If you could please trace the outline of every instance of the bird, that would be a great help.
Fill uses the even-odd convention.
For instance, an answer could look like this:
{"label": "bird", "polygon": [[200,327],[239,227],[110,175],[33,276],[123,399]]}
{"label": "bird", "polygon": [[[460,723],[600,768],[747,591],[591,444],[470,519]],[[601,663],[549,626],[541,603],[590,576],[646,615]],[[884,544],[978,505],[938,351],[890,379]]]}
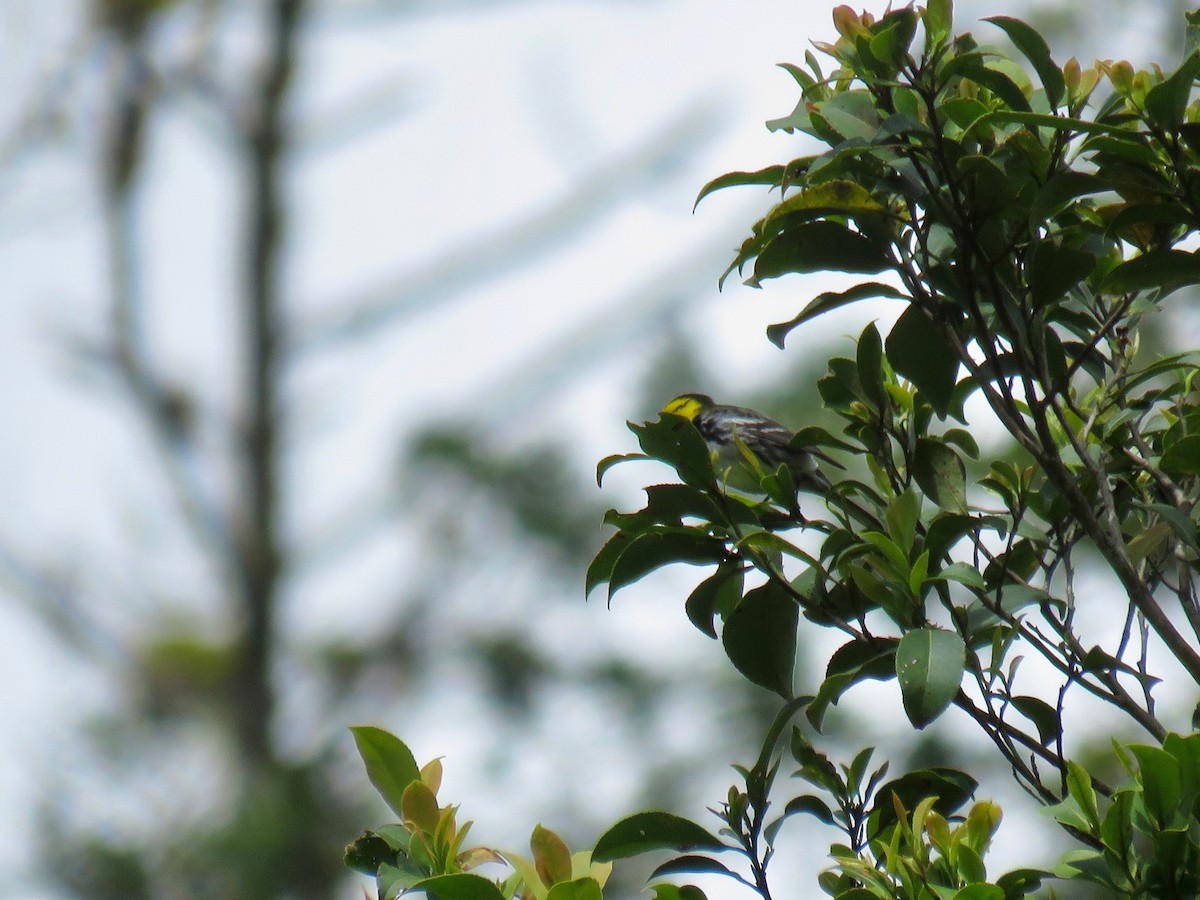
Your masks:
{"label": "bird", "polygon": [[[781,464],[787,465],[798,490],[828,496],[833,489],[831,482],[818,468],[817,457],[841,469],[838,463],[813,448],[795,445],[795,432],[754,409],[717,403],[711,396],[701,393],[684,393],[668,402],[660,412],[689,420],[704,439],[713,457],[715,471],[726,484],[739,490],[758,491],[762,474],[776,471]],[[746,451],[752,454],[759,467],[746,457]]]}

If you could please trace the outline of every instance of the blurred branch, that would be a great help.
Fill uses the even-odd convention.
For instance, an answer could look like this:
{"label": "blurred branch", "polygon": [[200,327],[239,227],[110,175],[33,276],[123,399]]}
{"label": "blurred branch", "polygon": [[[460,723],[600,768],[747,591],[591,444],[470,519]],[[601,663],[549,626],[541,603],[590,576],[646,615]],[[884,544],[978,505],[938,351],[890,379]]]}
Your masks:
{"label": "blurred branch", "polygon": [[4,542],[0,542],[0,582],[6,586],[12,598],[20,602],[72,651],[93,661],[105,663],[116,669],[128,663],[129,653],[123,642],[82,605],[69,576],[44,567],[37,567],[22,559]]}
{"label": "blurred branch", "polygon": [[194,448],[190,398],[180,390],[171,387],[157,371],[148,353],[143,321],[145,305],[137,279],[137,240],[135,192],[143,151],[146,122],[156,98],[139,30],[120,34],[119,68],[112,85],[112,95],[116,100],[105,147],[102,186],[111,283],[112,323],[112,352],[93,354],[98,360],[112,366],[150,430],[157,453],[175,497],[192,532],[217,568],[229,576],[232,553],[225,517],[188,464]]}
{"label": "blurred branch", "polygon": [[336,308],[297,324],[293,339],[299,352],[325,349],[329,343],[362,337],[418,313],[443,308],[438,302],[462,295],[466,291],[525,264],[534,253],[544,253],[575,238],[605,212],[644,189],[647,183],[659,179],[716,134],[717,116],[708,104],[690,109],[630,153],[604,163],[576,179],[576,188],[566,197],[522,219],[459,241],[439,256],[359,296],[328,305]]}
{"label": "blurred branch", "polygon": [[290,137],[286,119],[288,94],[296,62],[298,38],[305,5],[303,0],[275,0],[270,9],[267,57],[257,86],[258,94],[245,145],[250,206],[245,244],[246,380],[247,405],[241,449],[245,483],[245,519],[239,541],[244,619],[233,690],[240,746],[247,759],[265,763],[273,758],[270,736],[274,703],[271,666],[280,577],[285,564],[278,518],[281,412],[278,395],[282,361],[278,339],[282,331],[280,260],[285,214],[282,197],[282,166]]}

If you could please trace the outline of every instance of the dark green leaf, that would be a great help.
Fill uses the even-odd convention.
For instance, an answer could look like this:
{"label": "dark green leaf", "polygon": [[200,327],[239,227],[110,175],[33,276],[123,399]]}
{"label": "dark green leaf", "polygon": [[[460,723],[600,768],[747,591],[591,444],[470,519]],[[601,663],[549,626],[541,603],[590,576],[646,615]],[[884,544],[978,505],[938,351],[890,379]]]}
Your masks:
{"label": "dark green leaf", "polygon": [[615,454],[605,457],[598,463],[596,473],[596,481],[598,486],[602,486],[603,477],[611,468],[620,463],[629,461],[649,459],[646,455],[637,453],[631,453],[629,454]]}
{"label": "dark green leaf", "polygon": [[916,305],[910,305],[893,327],[885,343],[886,355],[894,370],[900,375],[910,380],[926,397],[939,415],[947,414],[954,389],[960,361],[940,326]]}
{"label": "dark green leaf", "polygon": [[791,815],[804,813],[810,815],[827,824],[834,824],[833,815],[828,805],[818,797],[811,795],[805,795],[789,800],[785,808],[785,815]]}
{"label": "dark green leaf", "polygon": [[651,457],[671,465],[683,481],[697,487],[707,488],[716,486],[710,452],[706,443],[690,420],[677,416],[665,414],[656,422],[647,422],[642,424],[628,423],[628,427],[637,437],[642,450]]}
{"label": "dark green leaf", "polygon": [[1039,307],[1066,299],[1067,293],[1091,274],[1097,263],[1096,257],[1084,251],[1072,249],[1047,240],[1035,245],[1027,259],[1026,274],[1034,304]]}
{"label": "dark green leaf", "polygon": [[636,537],[614,563],[609,580],[609,599],[621,588],[637,581],[652,571],[665,565],[676,563],[698,565],[719,563],[726,557],[724,541],[709,536],[700,528],[663,528]]}
{"label": "dark green leaf", "polygon": [[952,512],[965,513],[967,509],[966,494],[966,472],[964,463],[953,449],[935,438],[920,438],[917,443],[912,473],[921,489],[938,506]]}
{"label": "dark green leaf", "polygon": [[915,727],[923,728],[938,717],[950,704],[960,689],[964,668],[966,648],[961,637],[954,633],[936,628],[927,627],[909,631],[901,640],[896,657],[896,669],[906,713]]}
{"label": "dark green leaf", "polygon": [[383,863],[396,864],[397,852],[383,837],[371,831],[366,831],[345,848],[343,861],[346,866],[366,875],[374,877]]}
{"label": "dark green leaf", "polygon": [[806,710],[806,716],[814,727],[820,731],[824,716],[829,706],[836,703],[849,688],[863,680],[887,680],[895,677],[895,656],[898,643],[896,639],[880,639],[868,641],[857,640],[844,645],[835,652],[827,664],[826,675],[815,697]]}
{"label": "dark green leaf", "polygon": [[1044,222],[1050,219],[1079,197],[1111,190],[1112,186],[1108,180],[1096,175],[1068,170],[1057,174],[1048,180],[1038,193],[1031,206],[1029,215],[1030,223],[1035,227],[1041,227]]}
{"label": "dark green leaf", "polygon": [[504,896],[494,882],[478,875],[467,873],[457,873],[436,876],[420,880],[411,886],[413,890],[425,892],[431,898],[435,897],[439,900],[505,900]]}
{"label": "dark green leaf", "polygon": [[[994,123],[1003,124],[1015,123],[1029,126],[1051,128],[1070,136],[1082,133],[1116,137],[1121,140],[1131,133],[1118,127],[1093,121],[1077,119],[1048,113],[1024,112],[1008,110],[997,110],[988,113],[981,125]],[[1082,174],[1068,171],[1063,174]]]}
{"label": "dark green leaf", "polygon": [[632,536],[623,532],[617,531],[600,550],[589,565],[585,578],[585,598],[597,586],[610,580],[613,568],[619,558],[625,551],[632,541]]}
{"label": "dark green leaf", "polygon": [[787,699],[792,697],[799,609],[798,603],[778,581],[772,580],[746,594],[741,602],[727,618],[722,636],[725,652],[739,672],[754,683],[772,690]]}
{"label": "dark green leaf", "polygon": [[351,726],[351,731],[360,756],[364,763],[370,781],[382,798],[397,815],[403,816],[402,800],[405,789],[420,778],[419,769],[409,748],[397,737],[383,729],[371,726]]}
{"label": "dark green leaf", "polygon": [[1103,293],[1119,294],[1158,288],[1165,295],[1185,286],[1200,283],[1200,258],[1195,254],[1180,250],[1171,249],[1167,250],[1151,250],[1115,267],[1101,282],[1100,289]]}
{"label": "dark green leaf", "polygon": [[876,282],[867,282],[853,287],[843,292],[826,292],[818,295],[793,319],[788,322],[770,325],[767,329],[767,337],[776,345],[783,349],[786,337],[794,328],[827,312],[858,301],[873,297],[885,297],[895,299],[909,299],[906,294],[889,285]]}
{"label": "dark green leaf", "polygon": [[857,361],[859,382],[868,398],[877,405],[881,404],[883,399],[883,352],[882,339],[873,321],[862,332],[857,343]]}
{"label": "dark green leaf", "polygon": [[898,798],[905,809],[911,812],[923,800],[929,797],[938,797],[932,808],[943,816],[952,816],[973,795],[979,783],[966,773],[950,768],[936,767],[910,772],[882,785],[877,792],[871,817],[879,822],[875,832],[896,821],[893,795]]}
{"label": "dark green leaf", "polygon": [[742,598],[743,584],[743,573],[738,563],[721,564],[716,573],[696,587],[685,603],[685,611],[691,623],[703,633],[714,639],[718,637],[714,623],[714,617],[718,611],[726,614],[733,609]]}
{"label": "dark green leaf", "polygon": [[658,866],[650,875],[648,880],[664,877],[681,873],[709,873],[725,875],[732,875],[733,871],[720,862],[709,857],[696,855],[685,855],[671,860]]}
{"label": "dark green leaf", "polygon": [[592,853],[592,862],[606,862],[626,858],[655,850],[670,849],[687,853],[698,851],[719,851],[729,849],[716,837],[692,821],[666,812],[649,811],[635,814],[617,823],[601,836]]}
{"label": "dark green leaf", "polygon": [[975,521],[971,516],[944,512],[938,514],[929,525],[925,537],[924,547],[930,554],[930,558],[934,569],[938,568],[945,559],[950,550],[965,536],[971,532],[975,526]]}
{"label": "dark green leaf", "polygon": [[808,273],[833,270],[854,273],[874,274],[891,268],[892,262],[886,246],[840,224],[829,221],[814,221],[803,223],[782,233],[768,243],[758,256],[750,283],[756,286],[763,280],[793,273]]}
{"label": "dark green leaf", "polygon": [[1167,447],[1162,456],[1161,462],[1162,468],[1170,474],[1179,475],[1189,475],[1200,474],[1200,435],[1187,435]]}
{"label": "dark green leaf", "polygon": [[1014,900],[1032,895],[1040,886],[1043,880],[1051,876],[1050,872],[1029,868],[1023,868],[1010,871],[999,877],[996,881],[996,885],[1002,889],[1007,900]]}
{"label": "dark green leaf", "polygon": [[1026,717],[1033,722],[1038,732],[1040,741],[1044,745],[1049,745],[1060,735],[1061,731],[1059,718],[1054,708],[1044,701],[1038,698],[1030,696],[1015,696],[1011,700],[1013,706]]}
{"label": "dark green leaf", "polygon": [[944,77],[960,76],[968,79],[985,88],[1008,105],[1013,111],[1030,112],[1030,107],[1028,101],[1020,87],[1006,75],[995,69],[988,68],[983,61],[983,54],[973,53],[959,56],[950,61],[943,69]]}
{"label": "dark green leaf", "polygon": [[705,184],[696,199],[693,209],[708,195],[718,190],[734,186],[757,185],[778,186],[785,176],[786,167],[782,165],[773,165],[757,171],[751,172],[736,171],[725,174],[714,179]]}
{"label": "dark green leaf", "polygon": [[1003,16],[997,16],[984,19],[1003,29],[1015,45],[1030,62],[1042,82],[1051,110],[1057,108],[1065,92],[1065,83],[1062,71],[1053,63],[1048,45],[1042,35],[1027,24],[1017,19]]}

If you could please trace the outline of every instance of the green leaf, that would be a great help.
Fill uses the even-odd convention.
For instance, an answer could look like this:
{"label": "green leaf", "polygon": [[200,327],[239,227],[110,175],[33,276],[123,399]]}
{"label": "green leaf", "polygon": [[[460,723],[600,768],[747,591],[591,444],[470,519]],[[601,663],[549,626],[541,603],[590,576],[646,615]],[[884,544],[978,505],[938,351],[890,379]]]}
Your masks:
{"label": "green leaf", "polygon": [[892,262],[885,245],[877,242],[840,224],[829,221],[815,221],[803,223],[782,233],[767,244],[760,253],[755,263],[754,276],[749,283],[756,287],[763,280],[793,273],[808,273],[832,270],[868,274],[876,273],[892,268]]}
{"label": "green leaf", "polygon": [[597,586],[610,580],[615,563],[628,547],[632,541],[632,536],[624,532],[619,531],[609,539],[592,560],[585,575],[585,598]]}
{"label": "green leaf", "polygon": [[939,512],[927,528],[924,545],[930,556],[935,568],[943,562],[949,552],[960,540],[974,529],[976,522],[971,516],[944,512]]}
{"label": "green leaf", "polygon": [[343,861],[346,866],[366,875],[374,877],[382,865],[386,863],[394,865],[397,859],[397,851],[381,836],[371,831],[366,831],[345,848]]}
{"label": "green leaf", "polygon": [[1024,716],[1032,721],[1037,729],[1040,741],[1044,745],[1049,745],[1060,735],[1061,731],[1059,718],[1054,708],[1044,701],[1038,698],[1030,696],[1013,696],[1011,700],[1012,705]]}
{"label": "green leaf", "polygon": [[569,881],[560,881],[555,883],[548,892],[546,900],[603,900],[603,893],[599,883],[594,877],[584,877]]}
{"label": "green leaf", "polygon": [[1005,900],[1005,891],[997,885],[979,882],[964,886],[952,895],[951,900]]}
{"label": "green leaf", "polygon": [[1030,896],[1038,889],[1045,878],[1050,877],[1050,873],[1042,870],[1025,868],[1010,871],[996,879],[996,885],[1004,891],[1006,898],[1021,898]]}
{"label": "green leaf", "polygon": [[1096,796],[1092,783],[1090,775],[1087,770],[1072,761],[1068,761],[1067,782],[1068,795],[1075,803],[1092,831],[1099,827],[1099,816]]}
{"label": "green leaf", "polygon": [[782,350],[787,335],[798,326],[827,312],[864,299],[875,297],[908,300],[909,296],[889,285],[877,282],[865,282],[842,292],[824,292],[811,300],[796,317],[787,322],[770,325],[767,329],[767,338]]}
{"label": "green leaf", "polygon": [[1166,250],[1151,250],[1117,266],[1104,278],[1100,285],[1101,293],[1121,294],[1158,288],[1165,295],[1185,286],[1200,283],[1200,256],[1183,250],[1170,249]]}
{"label": "green leaf", "polygon": [[421,880],[412,885],[412,890],[425,892],[429,897],[435,897],[439,900],[505,900],[504,896],[494,882],[478,875],[467,873],[455,873],[435,876]]}
{"label": "green leaf", "polygon": [[676,885],[668,883],[652,885],[654,892],[654,900],[708,900],[702,889],[694,885]]}
{"label": "green leaf", "polygon": [[883,27],[870,39],[869,46],[871,55],[894,72],[904,65],[917,25],[917,15],[915,10],[910,7],[889,12],[879,23]]}
{"label": "green leaf", "polygon": [[1037,307],[1064,300],[1070,290],[1091,275],[1097,264],[1097,258],[1086,251],[1072,249],[1047,240],[1037,243],[1027,257],[1026,273],[1032,300]]}
{"label": "green leaf", "polygon": [[949,581],[955,581],[980,590],[986,589],[986,582],[973,564],[959,561],[951,564],[940,571],[936,577]]}
{"label": "green leaf", "polygon": [[892,498],[888,504],[886,515],[889,535],[896,546],[900,548],[897,564],[898,571],[905,566],[908,554],[914,545],[917,528],[920,520],[921,501],[916,492],[908,489]]}
{"label": "green leaf", "polygon": [[963,513],[967,512],[966,483],[966,472],[964,462],[952,448],[934,438],[920,438],[917,443],[912,473],[922,490],[938,506],[949,511]]}
{"label": "green leaf", "polygon": [[1181,775],[1179,762],[1161,747],[1145,745],[1131,745],[1127,748],[1139,763],[1138,778],[1143,787],[1143,800],[1147,813],[1159,828],[1169,828],[1181,812],[1179,805],[1182,794]]}
{"label": "green leaf", "polygon": [[684,873],[695,873],[718,874],[729,876],[733,876],[733,871],[718,861],[706,856],[694,855],[685,855],[671,860],[658,866],[650,875],[648,880]]}
{"label": "green leaf", "polygon": [[923,20],[926,36],[926,48],[928,52],[945,43],[951,34],[953,19],[953,9],[952,0],[928,0],[923,11]]}
{"label": "green leaf", "polygon": [[705,184],[696,199],[693,207],[693,211],[706,196],[718,190],[734,186],[757,185],[777,186],[781,183],[785,175],[785,165],[774,165],[757,171],[751,172],[736,171],[725,174],[714,179]]}
{"label": "green leaf", "polygon": [[816,105],[821,116],[844,140],[871,141],[877,136],[880,120],[873,96],[865,90],[852,90],[835,94],[830,100]]}
{"label": "green leaf", "polygon": [[945,416],[948,412],[959,366],[959,359],[940,326],[936,323],[918,306],[911,304],[894,325],[885,342],[886,355],[894,370],[900,375],[910,380],[926,397],[939,415]]}
{"label": "green leaf", "polygon": [[1032,202],[1029,216],[1030,224],[1037,228],[1082,196],[1103,192],[1113,189],[1110,181],[1095,175],[1067,170],[1054,175],[1042,187]]}
{"label": "green leaf", "polygon": [[734,609],[742,597],[744,577],[740,565],[735,562],[722,564],[715,573],[695,588],[685,603],[685,611],[690,622],[703,633],[714,639],[718,638],[713,619],[719,610],[723,615]]}
{"label": "green leaf", "polygon": [[694,822],[667,812],[649,811],[635,814],[615,824],[600,837],[592,854],[593,862],[606,862],[626,858],[655,850],[670,849],[681,852],[708,851],[720,851],[730,849],[717,838]]}
{"label": "green leaf", "polygon": [[951,60],[943,69],[943,76],[947,78],[959,76],[970,80],[985,88],[1008,105],[1011,110],[1022,112],[1030,112],[1030,107],[1028,101],[1020,87],[1006,75],[995,69],[988,68],[984,63],[982,53],[972,53],[959,56]]}
{"label": "green leaf", "polygon": [[806,708],[806,717],[819,732],[825,714],[831,704],[835,704],[849,688],[863,680],[888,680],[895,677],[895,658],[898,642],[895,638],[878,638],[873,640],[856,640],[844,645],[834,653],[827,664],[826,675],[815,697]]}
{"label": "green leaf", "polygon": [[724,541],[709,536],[700,528],[663,528],[637,536],[626,548],[616,561],[609,577],[609,599],[622,588],[639,580],[650,572],[668,564],[679,563],[698,565],[719,563],[726,557]]}
{"label": "green leaf", "polygon": [[739,672],[752,682],[775,692],[787,699],[792,697],[799,611],[799,604],[778,581],[772,580],[746,594],[739,605],[728,615],[722,635],[725,652]]}
{"label": "green leaf", "polygon": [[898,799],[906,810],[914,810],[919,803],[929,797],[938,797],[932,808],[943,816],[952,816],[973,795],[979,783],[967,773],[944,767],[934,767],[910,772],[882,785],[877,792],[871,814],[872,819],[877,819],[879,824],[876,833],[888,824],[895,822],[896,818],[893,795]]}
{"label": "green leaf", "polygon": [[906,714],[916,728],[923,728],[937,718],[952,702],[960,687],[964,670],[966,649],[961,637],[954,633],[937,628],[927,627],[910,631],[901,639],[896,658],[896,670]]}
{"label": "green leaf", "polygon": [[1169,133],[1175,131],[1183,122],[1195,79],[1200,72],[1200,53],[1193,52],[1176,71],[1150,89],[1145,95],[1144,106],[1148,116]]}
{"label": "green leaf", "polygon": [[1161,463],[1163,469],[1172,475],[1189,475],[1200,474],[1200,435],[1187,435],[1167,447],[1162,456]]}
{"label": "green leaf", "polygon": [[640,424],[628,423],[628,427],[636,436],[643,451],[651,457],[671,465],[685,483],[702,488],[710,488],[715,486],[711,455],[706,443],[691,421],[679,416],[663,414],[658,421]]}
{"label": "green leaf", "polygon": [[1002,16],[997,16],[984,19],[1003,29],[1013,43],[1029,61],[1038,75],[1046,92],[1048,102],[1051,109],[1057,108],[1065,92],[1065,81],[1061,70],[1054,64],[1046,41],[1035,29],[1018,19]]}
{"label": "green leaf", "polygon": [[623,462],[650,459],[645,454],[633,453],[628,454],[616,454],[610,455],[604,458],[597,464],[596,477],[597,485],[602,487],[603,476],[614,466]]}
{"label": "green leaf", "polygon": [[387,805],[398,815],[403,816],[403,797],[405,789],[420,778],[419,768],[409,748],[397,737],[383,729],[372,726],[352,726],[350,729],[360,756],[364,763],[370,781]]}
{"label": "green leaf", "polygon": [[834,816],[829,806],[821,799],[812,795],[803,795],[789,800],[785,808],[785,815],[789,816],[797,814],[809,814],[826,824],[834,824]]}
{"label": "green leaf", "polygon": [[857,343],[857,360],[859,382],[868,398],[878,406],[883,401],[883,352],[882,339],[873,321],[862,332]]}

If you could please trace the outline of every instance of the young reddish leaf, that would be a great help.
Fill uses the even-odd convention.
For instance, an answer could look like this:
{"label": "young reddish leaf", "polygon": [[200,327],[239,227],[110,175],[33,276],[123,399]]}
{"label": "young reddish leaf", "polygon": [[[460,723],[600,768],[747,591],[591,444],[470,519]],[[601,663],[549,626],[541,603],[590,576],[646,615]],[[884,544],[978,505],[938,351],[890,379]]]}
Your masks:
{"label": "young reddish leaf", "polygon": [[545,887],[551,887],[560,882],[569,881],[572,875],[571,854],[564,841],[555,833],[539,824],[535,828],[531,836],[530,845],[536,870]]}

